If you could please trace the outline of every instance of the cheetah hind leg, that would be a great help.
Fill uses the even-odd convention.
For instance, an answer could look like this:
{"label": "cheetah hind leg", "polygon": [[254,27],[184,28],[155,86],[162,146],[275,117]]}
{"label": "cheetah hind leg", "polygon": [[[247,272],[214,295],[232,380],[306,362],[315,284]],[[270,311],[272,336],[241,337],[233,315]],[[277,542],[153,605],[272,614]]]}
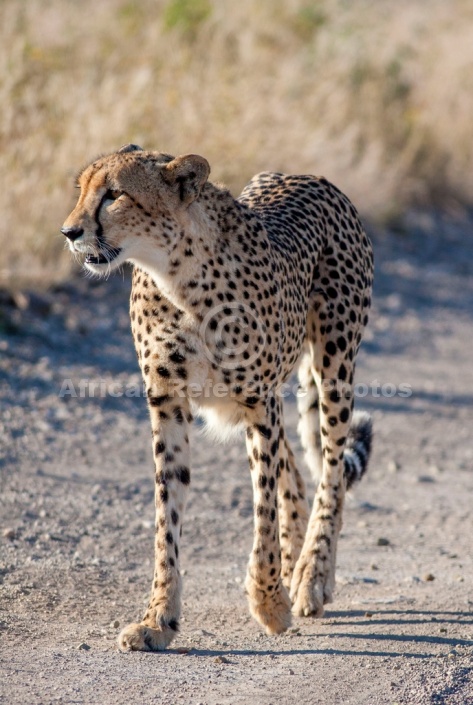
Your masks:
{"label": "cheetah hind leg", "polygon": [[[322,475],[316,494],[303,547],[292,578],[290,594],[293,605],[293,613],[300,616],[322,616],[324,603],[331,602],[334,586],[337,542],[342,523],[345,490],[363,475],[366,469],[371,447],[371,418],[366,414],[357,414],[352,418],[353,384],[345,384],[342,393],[337,388],[337,370],[342,360],[333,359],[325,384],[321,384],[320,366],[313,345],[311,351],[314,356],[313,373],[319,390],[322,437]],[[331,378],[333,385],[327,383]],[[346,358],[343,362],[348,365]]]}
{"label": "cheetah hind leg", "polygon": [[278,507],[279,529],[281,552],[281,577],[284,586],[289,590],[295,565],[299,556],[303,545],[308,522],[309,510],[304,482],[297,468],[294,456],[283,430],[281,429],[279,452]]}

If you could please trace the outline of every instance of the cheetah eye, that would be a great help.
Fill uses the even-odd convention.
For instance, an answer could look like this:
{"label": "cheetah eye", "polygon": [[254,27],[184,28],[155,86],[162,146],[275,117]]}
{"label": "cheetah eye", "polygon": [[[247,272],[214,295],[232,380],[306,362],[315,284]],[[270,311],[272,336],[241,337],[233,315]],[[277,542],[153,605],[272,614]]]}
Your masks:
{"label": "cheetah eye", "polygon": [[111,201],[117,200],[122,194],[123,196],[123,192],[115,190],[112,190],[108,189],[105,195],[105,200],[113,200]]}

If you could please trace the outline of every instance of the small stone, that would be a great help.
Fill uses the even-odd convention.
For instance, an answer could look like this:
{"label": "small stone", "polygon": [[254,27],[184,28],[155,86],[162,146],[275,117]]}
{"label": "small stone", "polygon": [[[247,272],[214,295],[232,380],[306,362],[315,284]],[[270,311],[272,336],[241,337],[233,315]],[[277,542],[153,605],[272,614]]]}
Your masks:
{"label": "small stone", "polygon": [[290,668],[288,672],[290,676],[291,675],[294,675],[294,671]]}
{"label": "small stone", "polygon": [[372,565],[371,563],[371,569],[376,571],[380,569],[379,568],[377,564],[373,563]]}
{"label": "small stone", "polygon": [[435,580],[435,576],[431,573],[428,573],[423,576],[423,580],[426,582],[430,582]]}
{"label": "small stone", "polygon": [[403,579],[403,582],[408,583],[410,582],[416,584],[420,583],[422,581],[416,576],[410,576]]}
{"label": "small stone", "polygon": [[28,307],[28,303],[29,303],[27,295],[24,293],[20,291],[14,293],[13,298],[14,305],[19,309],[22,310],[26,310]]}
{"label": "small stone", "polygon": [[447,628],[445,627],[441,627],[439,630],[440,633],[447,633]]}
{"label": "small stone", "polygon": [[364,616],[367,618],[371,618],[373,615],[373,613],[368,611],[366,611]]}
{"label": "small stone", "polygon": [[16,536],[16,532],[14,528],[9,527],[4,529],[2,533],[3,537],[9,540],[14,540]]}
{"label": "small stone", "polygon": [[115,620],[111,623],[111,627],[117,629],[115,628],[119,628],[120,624],[121,623],[117,620]]}
{"label": "small stone", "polygon": [[219,655],[214,660],[215,663],[226,664],[230,663],[228,659],[226,657]]}
{"label": "small stone", "polygon": [[390,545],[390,540],[384,537],[380,537],[379,539],[378,537],[377,544],[379,546],[386,546]]}
{"label": "small stone", "polygon": [[91,646],[84,642],[77,647],[79,651],[80,650],[85,650],[87,651],[91,649]]}
{"label": "small stone", "polygon": [[202,629],[198,631],[198,633],[200,636],[216,638],[216,634],[211,632],[204,629]]}
{"label": "small stone", "polygon": [[387,467],[388,471],[392,473],[398,472],[400,469],[400,465],[397,461],[393,460],[390,460]]}

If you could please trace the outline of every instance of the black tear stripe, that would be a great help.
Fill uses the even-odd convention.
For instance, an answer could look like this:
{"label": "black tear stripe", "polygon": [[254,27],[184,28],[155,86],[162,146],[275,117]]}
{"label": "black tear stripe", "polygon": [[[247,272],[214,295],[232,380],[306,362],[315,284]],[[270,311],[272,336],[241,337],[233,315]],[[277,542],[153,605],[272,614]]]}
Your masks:
{"label": "black tear stripe", "polygon": [[[96,237],[100,245],[101,244],[106,244],[103,234],[103,228],[100,222],[99,217],[100,211],[104,203],[107,199],[107,196],[111,193],[111,189],[107,189],[100,202],[95,212],[94,219],[97,225],[96,233]],[[123,191],[122,193],[126,195],[131,198],[127,193]],[[110,200],[115,200],[114,198]]]}
{"label": "black tear stripe", "polygon": [[99,244],[103,245],[105,243],[102,224],[100,222],[99,217],[100,211],[104,203],[107,199],[107,195],[109,191],[107,190],[103,196],[100,202],[98,207],[95,212],[94,219],[97,226],[95,235]]}

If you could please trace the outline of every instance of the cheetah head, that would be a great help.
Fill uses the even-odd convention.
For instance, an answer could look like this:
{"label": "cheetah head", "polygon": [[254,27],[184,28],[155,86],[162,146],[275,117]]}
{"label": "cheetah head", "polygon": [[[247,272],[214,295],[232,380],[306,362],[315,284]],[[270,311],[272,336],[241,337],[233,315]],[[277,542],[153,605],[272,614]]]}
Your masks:
{"label": "cheetah head", "polygon": [[85,268],[97,274],[105,274],[118,267],[127,260],[142,266],[151,265],[159,270],[164,267],[177,239],[192,221],[193,206],[207,180],[210,170],[208,162],[198,155],[186,155],[175,158],[167,154],[142,150],[139,146],[129,144],[123,147],[117,152],[97,159],[82,170],[78,177],[77,184],[80,194],[77,204],[64,223],[61,231],[67,239],[71,251],[84,257]]}

